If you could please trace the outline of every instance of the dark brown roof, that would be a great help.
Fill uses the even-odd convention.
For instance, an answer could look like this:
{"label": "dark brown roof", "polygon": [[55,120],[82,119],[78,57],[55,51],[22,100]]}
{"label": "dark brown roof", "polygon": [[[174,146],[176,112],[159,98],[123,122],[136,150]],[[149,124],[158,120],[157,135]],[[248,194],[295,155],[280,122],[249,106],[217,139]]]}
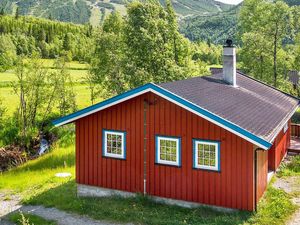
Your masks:
{"label": "dark brown roof", "polygon": [[196,105],[209,111],[231,122],[261,138],[266,140],[272,142],[274,138],[294,112],[298,105],[299,100],[245,75],[239,72],[237,74],[237,83],[238,87],[234,87],[226,83],[222,79],[222,69],[218,69],[219,73],[215,71],[212,76],[197,77],[184,80],[161,84],[159,86],[191,102]]}

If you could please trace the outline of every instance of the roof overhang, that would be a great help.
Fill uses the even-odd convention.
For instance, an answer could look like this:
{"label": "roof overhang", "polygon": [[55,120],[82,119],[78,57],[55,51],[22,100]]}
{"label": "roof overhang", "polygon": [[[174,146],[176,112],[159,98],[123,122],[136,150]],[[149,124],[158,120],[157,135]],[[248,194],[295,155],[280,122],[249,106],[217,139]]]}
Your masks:
{"label": "roof overhang", "polygon": [[252,143],[265,150],[269,149],[273,144],[264,139],[255,135],[250,132],[231,122],[198,106],[191,102],[161,87],[152,83],[147,84],[131,90],[124,93],[111,98],[104,101],[81,110],[58,119],[52,122],[56,127],[73,122],[81,118],[102,110],[112,106],[148,92],[151,92],[191,112],[221,127]]}

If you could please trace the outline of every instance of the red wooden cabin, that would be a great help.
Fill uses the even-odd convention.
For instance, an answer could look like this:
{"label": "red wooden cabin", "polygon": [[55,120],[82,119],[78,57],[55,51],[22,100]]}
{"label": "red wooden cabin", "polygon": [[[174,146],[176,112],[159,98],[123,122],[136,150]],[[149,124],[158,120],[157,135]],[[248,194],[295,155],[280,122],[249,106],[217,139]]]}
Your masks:
{"label": "red wooden cabin", "polygon": [[235,70],[235,49],[229,46],[224,48],[224,69],[214,72],[212,76],[192,78],[158,85],[150,83],[54,121],[56,126],[74,122],[76,126],[76,180],[79,194],[103,196],[114,194],[129,195],[136,193],[142,193],[152,196],[155,200],[190,206],[201,204],[252,211],[255,210],[258,201],[266,189],[268,170],[276,170],[287,151],[290,135],[290,119],[299,104],[298,99],[281,92]]}

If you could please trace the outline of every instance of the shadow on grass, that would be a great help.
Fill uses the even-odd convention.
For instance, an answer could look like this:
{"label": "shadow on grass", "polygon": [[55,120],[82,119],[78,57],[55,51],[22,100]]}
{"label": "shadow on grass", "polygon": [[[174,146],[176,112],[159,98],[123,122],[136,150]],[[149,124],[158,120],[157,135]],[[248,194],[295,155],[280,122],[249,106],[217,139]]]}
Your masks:
{"label": "shadow on grass", "polygon": [[207,207],[201,207],[194,209],[188,209],[175,206],[171,206],[155,203],[146,197],[140,196],[133,198],[108,197],[102,198],[78,198],[76,195],[76,185],[74,180],[44,192],[25,201],[24,204],[43,205],[47,207],[54,207],[66,211],[73,212],[79,214],[86,215],[94,219],[116,222],[132,222],[136,224],[151,224],[155,225],[186,224],[241,224],[248,220],[253,214],[248,212],[241,212],[227,213],[219,212]]}

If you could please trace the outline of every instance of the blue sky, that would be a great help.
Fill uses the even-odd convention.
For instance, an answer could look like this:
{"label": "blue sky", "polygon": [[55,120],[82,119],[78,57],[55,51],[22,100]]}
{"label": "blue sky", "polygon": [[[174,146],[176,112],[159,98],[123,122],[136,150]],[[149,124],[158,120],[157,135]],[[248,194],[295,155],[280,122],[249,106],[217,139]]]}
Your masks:
{"label": "blue sky", "polygon": [[229,4],[238,4],[244,0],[216,0],[218,1]]}

